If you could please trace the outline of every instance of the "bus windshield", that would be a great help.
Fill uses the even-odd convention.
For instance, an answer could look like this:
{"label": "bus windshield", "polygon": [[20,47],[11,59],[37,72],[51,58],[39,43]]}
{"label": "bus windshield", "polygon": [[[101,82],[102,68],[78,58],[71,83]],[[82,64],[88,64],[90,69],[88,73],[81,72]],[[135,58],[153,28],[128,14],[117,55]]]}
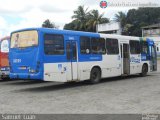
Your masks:
{"label": "bus windshield", "polygon": [[10,52],[9,51],[9,41],[7,40],[3,40],[1,43],[0,49],[1,47],[1,52],[6,53]]}
{"label": "bus windshield", "polygon": [[31,30],[29,31],[24,31],[13,33],[11,37],[11,48],[25,48],[35,46],[39,45],[38,44],[38,34],[36,30]]}

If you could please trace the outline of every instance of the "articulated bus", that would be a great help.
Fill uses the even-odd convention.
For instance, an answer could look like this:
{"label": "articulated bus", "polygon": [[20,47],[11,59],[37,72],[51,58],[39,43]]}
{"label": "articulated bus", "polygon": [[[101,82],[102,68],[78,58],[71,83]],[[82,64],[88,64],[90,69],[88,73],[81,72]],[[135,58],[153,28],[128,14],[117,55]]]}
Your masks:
{"label": "articulated bus", "polygon": [[155,46],[153,41],[149,39],[143,41],[143,38],[127,36],[118,35],[104,34],[84,32],[63,30],[58,30],[46,28],[32,28],[30,29],[26,29],[15,31],[11,33],[11,41],[9,57],[10,65],[10,78],[15,79],[27,79],[34,80],[53,81],[62,82],[77,81],[90,80],[91,83],[97,83],[101,78],[105,78],[119,76],[123,76],[135,74],[139,74],[142,76],[146,76],[147,72],[154,71],[157,69],[156,53]]}
{"label": "articulated bus", "polygon": [[9,62],[8,57],[9,47],[10,37],[8,36],[3,38],[0,40],[0,73],[1,79],[9,78]]}

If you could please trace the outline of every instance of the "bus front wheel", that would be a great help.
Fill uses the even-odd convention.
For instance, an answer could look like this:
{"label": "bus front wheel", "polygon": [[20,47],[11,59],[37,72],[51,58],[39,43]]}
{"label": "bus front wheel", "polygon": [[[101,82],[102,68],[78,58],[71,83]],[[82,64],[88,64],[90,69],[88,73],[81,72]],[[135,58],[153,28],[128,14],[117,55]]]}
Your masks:
{"label": "bus front wheel", "polygon": [[142,73],[140,74],[143,78],[144,77],[147,75],[148,69],[148,67],[145,63],[142,67]]}
{"label": "bus front wheel", "polygon": [[99,82],[101,78],[101,72],[99,68],[95,67],[91,70],[90,77],[90,83],[94,84]]}

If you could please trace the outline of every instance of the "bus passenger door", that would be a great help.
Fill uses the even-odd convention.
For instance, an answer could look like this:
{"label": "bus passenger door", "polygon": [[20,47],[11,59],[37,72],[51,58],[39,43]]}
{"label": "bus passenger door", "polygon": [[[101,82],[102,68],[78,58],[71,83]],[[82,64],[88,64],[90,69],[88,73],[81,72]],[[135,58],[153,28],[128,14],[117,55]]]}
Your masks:
{"label": "bus passenger door", "polygon": [[66,46],[66,50],[67,64],[67,81],[72,81],[73,80],[74,81],[78,79],[78,70],[77,55],[77,42],[75,41],[67,41]]}
{"label": "bus passenger door", "polygon": [[121,56],[122,60],[121,58],[122,62],[121,61],[122,65],[122,74],[124,74],[129,75],[130,73],[130,60],[129,49],[129,45],[127,44],[121,44]]}

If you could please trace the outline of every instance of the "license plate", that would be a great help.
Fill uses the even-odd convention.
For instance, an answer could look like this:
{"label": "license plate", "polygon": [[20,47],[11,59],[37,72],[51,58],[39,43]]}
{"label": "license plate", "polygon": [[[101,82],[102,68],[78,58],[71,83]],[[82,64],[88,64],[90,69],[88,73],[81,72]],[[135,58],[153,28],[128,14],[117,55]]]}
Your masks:
{"label": "license plate", "polygon": [[25,70],[27,68],[23,66],[19,68],[22,70]]}

